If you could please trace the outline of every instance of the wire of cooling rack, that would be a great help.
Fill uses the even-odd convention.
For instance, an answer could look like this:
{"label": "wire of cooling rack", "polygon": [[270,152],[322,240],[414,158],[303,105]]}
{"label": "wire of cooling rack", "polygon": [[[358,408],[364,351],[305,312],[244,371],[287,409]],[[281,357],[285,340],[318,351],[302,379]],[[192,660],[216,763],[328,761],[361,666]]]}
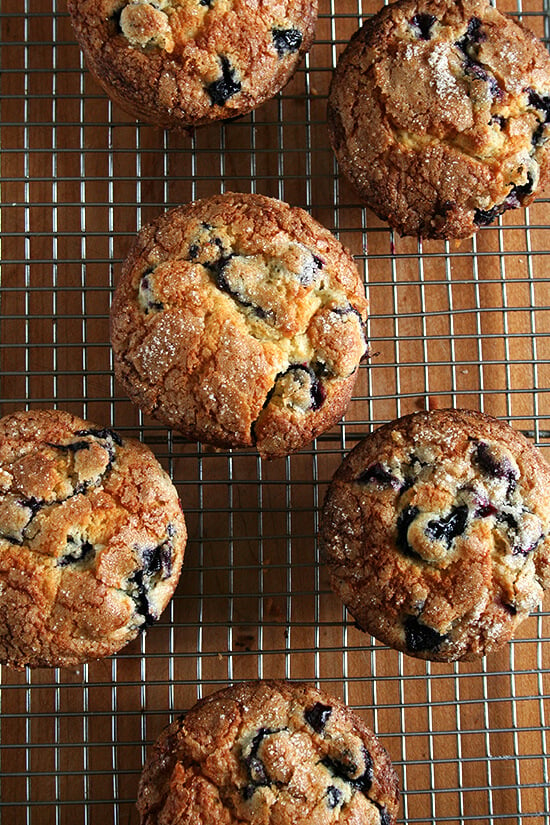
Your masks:
{"label": "wire of cooling rack", "polygon": [[[306,679],[342,696],[375,729],[396,765],[403,790],[400,823],[550,824],[548,721],[550,614],[540,608],[503,651],[474,664],[435,665],[401,656],[357,630],[330,589],[317,544],[318,514],[326,486],[343,455],[371,428],[414,409],[438,406],[474,407],[504,418],[531,437],[548,454],[550,431],[550,314],[547,267],[550,233],[547,198],[501,218],[471,241],[457,244],[399,239],[360,204],[338,173],[326,135],[327,88],[339,53],[360,23],[380,5],[369,0],[321,0],[316,42],[299,71],[282,93],[246,118],[177,137],[128,120],[104,95],[86,71],[61,0],[4,0],[0,16],[2,50],[1,105],[2,280],[0,287],[0,393],[2,415],[25,406],[58,406],[147,441],[169,472],[183,499],[190,535],[184,571],[177,592],[158,625],[114,657],[79,668],[14,672],[2,667],[0,686],[0,819],[8,824],[137,823],[135,800],[138,776],[149,746],[165,724],[204,695],[235,680],[263,677]],[[351,250],[363,274],[370,302],[371,364],[362,367],[346,419],[297,456],[264,464],[253,450],[223,453],[187,442],[137,413],[114,383],[108,326],[109,305],[121,262],[137,229],[166,207],[228,189],[262,192],[304,207],[336,233]],[[548,43],[550,12],[546,0],[498,5],[521,17]]]}

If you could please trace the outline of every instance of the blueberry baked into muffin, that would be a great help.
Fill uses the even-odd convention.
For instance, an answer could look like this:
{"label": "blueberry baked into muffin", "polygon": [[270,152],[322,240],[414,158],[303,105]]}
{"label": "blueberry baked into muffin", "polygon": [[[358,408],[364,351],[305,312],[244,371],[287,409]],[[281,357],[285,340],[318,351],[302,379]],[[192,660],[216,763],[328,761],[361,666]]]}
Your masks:
{"label": "blueberry baked into muffin", "polygon": [[365,326],[367,305],[362,283],[352,258],[333,235],[302,210],[260,195],[228,193],[172,209],[141,230],[123,266],[111,309],[111,331],[116,375],[133,401],[144,411],[191,439],[220,447],[256,447],[262,456],[273,457],[294,453],[340,419],[350,399],[360,361],[367,353]]}
{"label": "blueberry baked into muffin", "polygon": [[163,731],[154,746],[142,773],[137,802],[142,825],[156,825],[176,821],[181,825],[234,825],[248,823],[255,825],[390,825],[396,821],[399,794],[397,779],[388,755],[374,735],[358,716],[339,701],[304,683],[276,681],[260,681],[239,684],[220,691],[198,702],[184,717],[180,717]]}
{"label": "blueberry baked into muffin", "polygon": [[149,449],[140,442],[120,437],[117,433],[56,409],[16,413],[0,419],[0,661],[16,668],[75,665],[114,653],[157,619],[169,601],[178,581],[186,542],[186,527],[175,488]]}
{"label": "blueberry baked into muffin", "polygon": [[512,637],[518,624],[537,606],[550,582],[550,469],[539,450],[508,425],[485,414],[463,410],[442,410],[413,414],[389,423],[369,435],[351,451],[336,473],[328,489],[322,512],[321,538],[334,590],[341,598],[360,627],[391,647],[417,657],[439,661],[478,658],[498,648]]}
{"label": "blueberry baked into muffin", "polygon": [[311,46],[317,14],[317,0],[147,0],[67,0],[75,32],[91,72],[113,100],[133,116],[159,126],[178,129],[245,114],[276,94],[294,74],[304,54]]}
{"label": "blueberry baked into muffin", "polygon": [[486,0],[402,0],[382,9],[355,34],[340,58],[331,85],[328,111],[330,136],[340,169],[374,212],[402,234],[444,239],[470,237],[481,227],[489,224],[507,210],[530,204],[550,179],[550,56],[541,42],[524,25],[492,7]]}

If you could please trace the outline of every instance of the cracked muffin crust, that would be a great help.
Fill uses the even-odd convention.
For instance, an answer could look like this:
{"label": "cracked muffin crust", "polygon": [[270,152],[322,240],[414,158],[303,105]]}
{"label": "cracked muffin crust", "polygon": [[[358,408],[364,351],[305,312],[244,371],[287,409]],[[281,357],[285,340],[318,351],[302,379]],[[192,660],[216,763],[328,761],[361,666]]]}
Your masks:
{"label": "cracked muffin crust", "polygon": [[499,12],[484,0],[403,0],[384,8],[356,33],[340,58],[331,85],[328,114],[330,137],[341,170],[373,211],[402,234],[444,239],[470,237],[482,226],[488,225],[506,210],[530,204],[547,183],[550,176],[550,57],[543,44],[521,23]]}
{"label": "cracked muffin crust", "polygon": [[116,375],[133,401],[144,411],[190,438],[221,447],[255,446],[263,457],[277,457],[296,451],[339,420],[349,402],[360,361],[367,353],[365,326],[367,305],[363,286],[352,258],[333,235],[302,210],[260,195],[227,193],[170,210],[141,231],[123,266],[111,309],[111,331]]}
{"label": "cracked muffin crust", "polygon": [[550,468],[539,451],[523,435],[502,422],[484,414],[465,410],[442,410],[412,414],[383,426],[354,447],[337,471],[328,490],[322,512],[321,539],[334,591],[340,596],[360,628],[394,648],[419,658],[441,661],[476,659],[498,648],[512,637],[518,624],[537,606],[550,582]]}
{"label": "cracked muffin crust", "polygon": [[318,0],[176,0],[67,0],[75,32],[91,72],[113,100],[132,116],[165,128],[183,128],[245,114],[276,94],[292,76],[313,40]]}
{"label": "cracked muffin crust", "polygon": [[186,527],[175,488],[149,449],[140,442],[120,437],[117,433],[56,409],[16,413],[0,419],[0,661],[16,668],[75,665],[114,653],[157,619],[170,600],[180,574],[186,539]]}
{"label": "cracked muffin crust", "polygon": [[184,717],[180,717],[164,730],[153,747],[141,777],[137,803],[142,825],[159,825],[170,822],[198,825],[337,825],[393,825],[396,820],[399,794],[397,779],[388,755],[375,736],[359,717],[338,700],[305,683],[268,681],[242,683],[220,691],[198,702]]}

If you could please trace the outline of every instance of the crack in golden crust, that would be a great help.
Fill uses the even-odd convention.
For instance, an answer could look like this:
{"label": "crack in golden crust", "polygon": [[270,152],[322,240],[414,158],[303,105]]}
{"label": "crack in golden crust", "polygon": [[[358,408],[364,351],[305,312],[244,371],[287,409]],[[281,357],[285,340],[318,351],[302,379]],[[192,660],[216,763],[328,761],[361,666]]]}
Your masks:
{"label": "crack in golden crust", "polygon": [[69,0],[68,5],[76,35],[91,71],[115,102],[135,116],[164,127],[180,129],[246,113],[277,93],[294,73],[301,59],[312,43],[317,12],[317,0],[276,0],[251,6],[246,0],[214,0],[209,5],[195,0],[129,0]]}
{"label": "crack in golden crust", "polygon": [[353,450],[336,473],[327,494],[323,510],[321,535],[331,574],[331,583],[361,627],[395,648],[420,657],[444,661],[477,658],[499,647],[512,636],[517,626],[542,599],[543,591],[550,583],[550,499],[548,495],[550,469],[539,452],[523,436],[497,420],[474,412],[447,410],[408,416],[377,430]]}
{"label": "crack in golden crust", "polygon": [[364,329],[367,305],[359,276],[351,257],[333,236],[305,213],[271,198],[228,194],[172,210],[141,232],[125,263],[110,313],[116,373],[131,398],[143,409],[192,438],[222,446],[256,446],[265,455],[283,455],[298,449],[339,418],[349,400],[359,364],[367,351]]}
{"label": "crack in golden crust", "polygon": [[43,410],[16,414],[0,420],[0,583],[3,598],[0,613],[0,659],[12,666],[68,666],[115,652],[160,614],[168,602],[179,578],[186,538],[185,524],[174,487],[147,447],[130,439],[123,442],[114,431],[103,429],[61,411]]}
{"label": "crack in golden crust", "polygon": [[[329,125],[333,147],[341,168],[370,206],[401,233],[431,237],[468,237],[508,208],[529,204],[548,181],[550,170],[547,112],[533,104],[533,100],[545,101],[550,91],[550,57],[532,33],[482,0],[453,3],[442,0],[402,0],[381,11],[358,31],[339,60],[329,94]],[[422,36],[412,22],[419,16],[434,21],[431,29]]]}

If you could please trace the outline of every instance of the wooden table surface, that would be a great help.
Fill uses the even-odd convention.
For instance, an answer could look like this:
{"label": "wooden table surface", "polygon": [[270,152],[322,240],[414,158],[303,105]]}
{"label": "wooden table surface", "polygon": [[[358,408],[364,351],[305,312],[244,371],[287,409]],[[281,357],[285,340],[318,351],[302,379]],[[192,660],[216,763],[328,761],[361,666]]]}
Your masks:
{"label": "wooden table surface", "polygon": [[[5,824],[138,823],[134,803],[138,778],[147,748],[171,717],[230,681],[261,677],[312,679],[353,706],[377,732],[394,761],[403,789],[400,822],[549,825],[548,779],[549,615],[543,608],[522,625],[515,642],[478,663],[453,665],[427,664],[395,653],[357,630],[330,589],[316,539],[318,512],[329,479],[343,456],[368,430],[401,414],[430,406],[471,407],[499,416],[531,436],[550,458],[548,249],[550,240],[548,198],[505,216],[470,240],[454,244],[400,239],[360,203],[336,170],[326,131],[326,94],[336,58],[363,18],[382,4],[363,0],[321,0],[316,42],[298,73],[281,94],[248,117],[177,137],[132,121],[111,103],[85,70],[62,0],[4,0],[0,15],[2,49],[1,112],[2,280],[0,290],[0,394],[2,415],[25,406],[57,406],[146,440],[170,473],[182,497],[190,535],[185,567],[176,595],[159,624],[114,657],[74,669],[1,672],[0,761],[0,817]],[[224,190],[257,191],[307,208],[351,249],[365,279],[371,307],[369,331],[374,357],[361,371],[346,419],[305,451],[287,460],[261,462],[254,451],[214,452],[183,439],[138,414],[113,379],[107,314],[122,260],[138,227],[169,206]],[[541,0],[497,4],[523,18],[542,37],[550,31],[550,11]]]}

